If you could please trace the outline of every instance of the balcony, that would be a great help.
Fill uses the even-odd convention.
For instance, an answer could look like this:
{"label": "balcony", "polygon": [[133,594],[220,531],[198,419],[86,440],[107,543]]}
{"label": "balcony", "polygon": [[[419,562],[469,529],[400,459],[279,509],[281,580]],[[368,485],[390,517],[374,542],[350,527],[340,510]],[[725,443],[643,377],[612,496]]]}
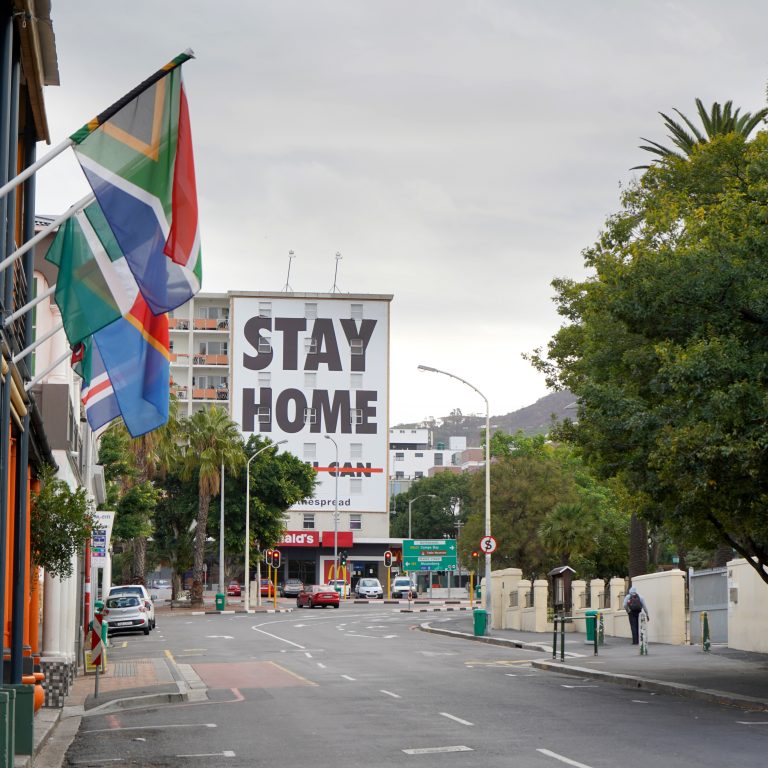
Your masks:
{"label": "balcony", "polygon": [[221,366],[227,366],[229,363],[227,354],[222,355],[202,354],[198,353],[193,355],[193,364],[196,365]]}
{"label": "balcony", "polygon": [[194,388],[192,391],[192,400],[207,400],[228,401],[229,397],[229,390],[225,387],[220,387],[216,388]]}
{"label": "balcony", "polygon": [[169,329],[172,330],[189,331],[189,320],[185,318],[169,318]]}
{"label": "balcony", "polygon": [[188,391],[187,387],[179,387],[171,386],[170,391],[179,401],[188,401]]}

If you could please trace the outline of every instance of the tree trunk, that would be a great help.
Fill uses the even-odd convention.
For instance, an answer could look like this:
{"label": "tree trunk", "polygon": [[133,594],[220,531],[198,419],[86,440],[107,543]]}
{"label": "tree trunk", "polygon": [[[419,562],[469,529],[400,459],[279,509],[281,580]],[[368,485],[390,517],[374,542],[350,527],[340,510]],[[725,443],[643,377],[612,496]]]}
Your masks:
{"label": "tree trunk", "polygon": [[629,578],[646,573],[648,569],[648,536],[646,523],[633,513],[631,517],[630,524],[629,555]]}
{"label": "tree trunk", "polygon": [[191,596],[191,605],[199,607],[204,605],[203,592],[203,569],[204,557],[207,534],[207,521],[211,495],[199,493],[199,508],[195,536]]}
{"label": "tree trunk", "polygon": [[132,568],[131,583],[138,584],[146,584],[146,555],[147,541],[145,537],[141,536],[137,536],[132,541]]}

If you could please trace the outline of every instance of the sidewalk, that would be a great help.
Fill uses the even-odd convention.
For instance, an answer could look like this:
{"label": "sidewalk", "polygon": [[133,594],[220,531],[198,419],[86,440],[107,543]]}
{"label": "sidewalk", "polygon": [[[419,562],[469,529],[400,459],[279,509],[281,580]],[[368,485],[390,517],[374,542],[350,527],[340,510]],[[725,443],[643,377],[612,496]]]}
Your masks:
{"label": "sidewalk", "polygon": [[691,698],[752,709],[768,709],[768,655],[738,651],[718,646],[705,653],[700,646],[649,644],[647,656],[639,655],[639,646],[633,646],[628,639],[607,637],[595,657],[593,643],[587,642],[585,634],[567,632],[565,636],[565,661],[560,661],[559,635],[557,659],[553,659],[553,635],[509,630],[493,630],[490,636],[474,637],[472,614],[451,615],[438,621],[427,621],[420,626],[423,631],[450,635],[469,640],[529,649],[541,653],[541,660],[532,662],[532,667],[579,677],[605,681],[633,688],[670,693]]}

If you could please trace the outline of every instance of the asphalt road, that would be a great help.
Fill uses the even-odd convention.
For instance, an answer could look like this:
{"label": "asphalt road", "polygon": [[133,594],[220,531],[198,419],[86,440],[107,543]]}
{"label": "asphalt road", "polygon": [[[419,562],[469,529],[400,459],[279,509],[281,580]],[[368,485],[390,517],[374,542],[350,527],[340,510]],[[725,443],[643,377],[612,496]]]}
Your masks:
{"label": "asphalt road", "polygon": [[441,622],[441,614],[403,614],[394,606],[343,604],[340,609],[296,610],[292,614],[164,616],[153,634],[116,639],[112,660],[171,655],[177,664],[190,665],[208,686],[207,700],[86,717],[67,757],[69,766],[282,766],[319,768],[405,766],[423,768],[454,766],[552,768],[565,765],[586,768],[719,768],[735,761],[744,766],[763,765],[768,744],[768,719],[764,713],[753,713],[596,683],[532,669],[527,662],[546,655],[421,633],[416,627],[423,621]]}

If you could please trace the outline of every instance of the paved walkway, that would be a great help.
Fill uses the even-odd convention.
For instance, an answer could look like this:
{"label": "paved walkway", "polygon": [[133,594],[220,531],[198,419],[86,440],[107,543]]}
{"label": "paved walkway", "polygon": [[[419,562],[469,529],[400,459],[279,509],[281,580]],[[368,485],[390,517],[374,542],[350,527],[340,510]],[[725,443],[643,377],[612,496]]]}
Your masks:
{"label": "paved walkway", "polygon": [[423,618],[422,630],[453,634],[457,639],[510,645],[542,651],[542,659],[533,663],[534,667],[565,673],[576,677],[601,679],[630,687],[665,691],[680,695],[753,709],[768,709],[768,655],[738,651],[714,645],[707,654],[699,646],[650,644],[647,655],[640,656],[639,646],[633,646],[628,639],[607,637],[595,657],[593,643],[587,642],[585,634],[565,633],[565,659],[561,662],[559,644],[557,658],[553,659],[553,635],[509,630],[493,630],[490,636],[476,638],[473,634],[473,616],[468,613],[446,613],[434,618]]}

